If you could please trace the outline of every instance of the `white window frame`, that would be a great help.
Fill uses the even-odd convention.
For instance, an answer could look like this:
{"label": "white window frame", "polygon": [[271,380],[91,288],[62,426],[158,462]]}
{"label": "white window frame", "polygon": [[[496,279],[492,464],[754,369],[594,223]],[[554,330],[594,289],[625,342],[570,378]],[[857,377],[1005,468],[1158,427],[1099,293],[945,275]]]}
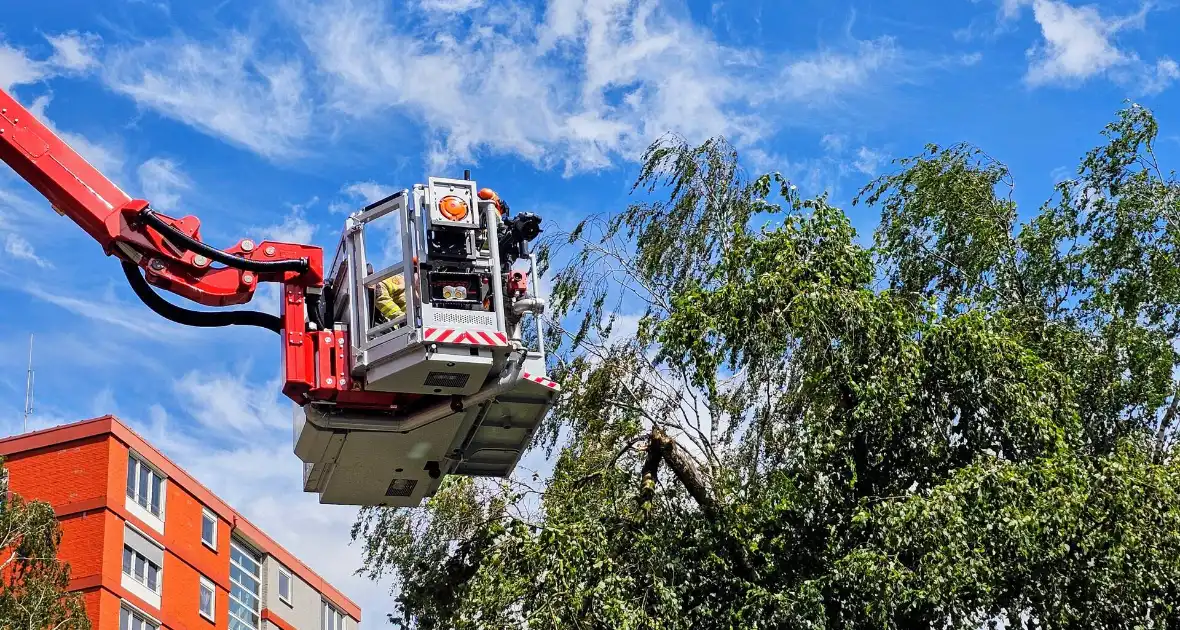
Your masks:
{"label": "white window frame", "polygon": [[[202,575],[199,581],[198,604],[199,614],[206,619],[215,623],[216,611],[216,588],[212,581]],[[201,608],[201,592],[207,590],[211,593],[210,602],[210,610],[207,612]]]}
{"label": "white window frame", "polygon": [[322,605],[321,624],[320,630],[346,630],[345,621],[348,617],[326,600],[321,600]]}
{"label": "white window frame", "polygon": [[[166,511],[167,485],[169,479],[158,469],[152,465],[143,457],[128,448],[128,478],[134,473],[134,478],[129,479],[132,483],[130,488],[125,488],[126,500],[126,508],[134,515],[159,532],[163,534]],[[151,509],[154,492],[153,488],[152,477],[159,477],[158,514],[154,514]],[[139,502],[139,491],[144,473],[149,474],[147,489],[146,507]]]}
{"label": "white window frame", "polygon": [[[263,593],[263,560],[258,553],[246,544],[235,539],[231,538],[231,547],[230,563],[231,569],[235,567],[239,570],[256,580],[258,584],[258,593],[250,593],[257,601],[257,609],[250,611],[259,618],[257,625],[251,625],[247,621],[237,616],[234,612],[232,604],[235,603],[248,608],[245,602],[241,601],[234,597],[233,585],[246,590],[245,585],[234,580],[232,569],[230,575],[230,581],[231,585],[230,596],[231,603],[229,613],[231,620],[231,627],[236,619],[243,627],[260,630],[262,625],[261,614],[264,607],[262,603]],[[254,560],[258,566],[258,574],[250,573],[246,568],[234,560],[233,555],[234,549]]]}
{"label": "white window frame", "polygon": [[[162,593],[163,567],[157,565],[151,560],[130,545],[124,544],[123,549],[123,559],[125,560],[129,551],[131,555],[131,561],[130,574],[125,568],[122,574],[127,576],[148,590],[158,595]],[[141,582],[135,575],[135,566],[138,559],[143,559],[144,569],[144,578]],[[154,588],[148,584],[148,575],[149,565],[156,568],[156,579]]]}
{"label": "white window frame", "polygon": [[[218,516],[207,508],[202,508],[202,517],[200,535],[202,543],[207,547],[215,551],[217,550]],[[204,526],[206,518],[212,520],[212,541],[206,541],[204,537]]]}
{"label": "white window frame", "polygon": [[[278,567],[278,599],[289,606],[293,607],[292,600],[293,581],[291,573],[281,566]],[[284,576],[286,578],[287,584],[287,594],[284,596],[282,586]]]}
{"label": "white window frame", "polygon": [[[162,624],[155,618],[124,600],[121,603],[119,626],[120,630],[133,630],[134,627],[131,622],[133,617],[138,617],[141,622],[140,630],[160,630]],[[123,619],[127,619],[127,624],[125,627]]]}

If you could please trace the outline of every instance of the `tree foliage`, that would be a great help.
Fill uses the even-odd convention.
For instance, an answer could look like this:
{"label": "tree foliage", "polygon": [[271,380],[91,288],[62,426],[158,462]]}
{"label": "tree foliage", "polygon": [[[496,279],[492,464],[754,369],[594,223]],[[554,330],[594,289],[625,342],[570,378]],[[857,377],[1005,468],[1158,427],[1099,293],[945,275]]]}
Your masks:
{"label": "tree foliage", "polygon": [[1130,104],[1103,130],[1104,142],[1084,156],[1074,178],[1058,183],[1051,199],[1021,222],[1007,167],[971,145],[930,146],[864,187],[853,202],[879,209],[881,218],[870,245],[862,243],[846,214],[822,196],[804,199],[777,172],[746,179],[734,150],[718,138],[697,146],[669,136],[650,147],[634,188],[641,199],[621,213],[590,218],[547,244],[542,260],[564,261],[552,276],[551,371],[564,390],[537,444],[555,459],[551,476],[492,485],[451,478],[423,510],[365,510],[353,531],[366,544],[366,573],[398,576],[394,621],[413,628],[978,628],[983,625],[1045,628],[1180,627],[1180,461],[1176,456],[1180,322],[1180,184],[1155,159],[1156,122],[1149,110]]}
{"label": "tree foliage", "polygon": [[7,471],[0,460],[0,630],[90,630],[91,626],[80,595],[67,592],[70,578],[68,565],[57,560],[57,551],[61,541],[61,528],[52,507],[43,501],[29,501],[9,491]]}

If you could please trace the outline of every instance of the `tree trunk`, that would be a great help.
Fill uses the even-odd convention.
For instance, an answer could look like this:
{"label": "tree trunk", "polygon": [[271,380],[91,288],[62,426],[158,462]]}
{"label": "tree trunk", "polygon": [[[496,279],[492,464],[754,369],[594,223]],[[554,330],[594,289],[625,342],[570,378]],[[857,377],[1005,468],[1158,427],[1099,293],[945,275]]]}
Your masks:
{"label": "tree trunk", "polygon": [[717,515],[717,502],[705,480],[693,460],[676,441],[661,432],[660,438],[663,443],[664,458],[670,468],[687,491],[706,513],[711,518]]}
{"label": "tree trunk", "polygon": [[[648,439],[647,454],[642,470],[641,484],[639,496],[640,504],[643,509],[650,509],[650,502],[654,496],[656,477],[661,459],[666,462],[678,480],[701,508],[706,518],[716,523],[722,516],[717,500],[699,469],[693,460],[676,441],[657,426],[653,428]],[[729,534],[724,534],[727,547],[744,579],[755,583],[759,578],[758,573],[752,567],[741,544]]]}
{"label": "tree trunk", "polygon": [[646,448],[646,457],[641,470],[641,478],[638,499],[640,508],[645,511],[649,511],[653,500],[658,479],[658,474],[660,463],[663,458],[666,445],[666,437],[657,427],[653,429]]}

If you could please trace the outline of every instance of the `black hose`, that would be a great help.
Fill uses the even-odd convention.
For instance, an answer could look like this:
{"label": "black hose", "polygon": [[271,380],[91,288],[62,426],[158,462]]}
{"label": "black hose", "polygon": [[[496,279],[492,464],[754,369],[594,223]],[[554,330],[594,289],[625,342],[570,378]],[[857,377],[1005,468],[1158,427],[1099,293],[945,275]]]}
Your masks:
{"label": "black hose", "polygon": [[138,298],[154,312],[169,320],[180,324],[197,327],[219,327],[236,325],[261,327],[281,334],[283,327],[282,319],[272,314],[242,310],[223,312],[209,312],[189,310],[172,304],[158,295],[140,273],[137,265],[128,261],[121,261],[123,269],[128,281]]}
{"label": "black hose", "polygon": [[137,214],[150,226],[183,244],[188,250],[201,254],[212,260],[240,270],[259,272],[279,272],[292,271],[303,273],[309,269],[309,262],[306,258],[269,261],[257,261],[233,255],[217,249],[191,237],[162,219],[149,208],[145,208]]}

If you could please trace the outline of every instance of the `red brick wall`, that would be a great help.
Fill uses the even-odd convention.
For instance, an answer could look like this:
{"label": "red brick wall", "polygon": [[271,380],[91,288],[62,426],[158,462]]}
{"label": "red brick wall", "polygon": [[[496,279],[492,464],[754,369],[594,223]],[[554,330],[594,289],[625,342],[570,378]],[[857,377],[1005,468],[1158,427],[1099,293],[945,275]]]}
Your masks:
{"label": "red brick wall", "polygon": [[[138,527],[148,536],[162,542],[165,548],[162,602],[163,608],[159,613],[162,623],[171,630],[201,630],[226,627],[228,602],[230,523],[218,518],[216,552],[201,542],[201,523],[204,506],[196,497],[170,479],[166,484],[165,517],[164,536],[145,526]],[[215,614],[216,626],[199,613],[199,583],[202,575],[214,582],[216,589]],[[125,480],[128,447],[115,440],[110,469],[110,476]],[[124,508],[125,483],[111,484],[113,510],[126,517]],[[120,580],[121,557],[115,560],[113,580]],[[117,539],[122,540],[122,521]],[[107,547],[117,547],[112,542]]]}
{"label": "red brick wall", "polygon": [[201,540],[202,513],[205,506],[193,495],[175,483],[167,483],[166,520],[164,543],[169,552],[178,556],[217,585],[228,589],[229,567],[230,524],[218,517],[216,551],[203,544]]}
{"label": "red brick wall", "polygon": [[[55,446],[10,456],[5,462],[11,478],[11,490],[27,498],[45,501],[56,507],[88,500],[100,499],[108,494],[107,473],[111,447],[114,441],[110,435],[87,438]],[[122,483],[125,487],[125,477]]]}
{"label": "red brick wall", "polygon": [[99,510],[59,518],[62,532],[62,538],[58,553],[58,558],[70,565],[70,579],[74,580],[97,577],[102,573],[104,552],[109,545],[103,545],[104,536],[107,526],[107,510]]}
{"label": "red brick wall", "polygon": [[[0,441],[0,452],[14,453],[5,459],[13,490],[29,499],[45,501],[53,505],[62,523],[63,537],[60,557],[71,564],[72,588],[81,590],[96,630],[118,630],[121,596],[163,621],[164,630],[212,630],[228,626],[229,553],[232,523],[219,518],[216,551],[208,549],[200,541],[203,496],[225,514],[233,512],[196,483],[191,493],[170,480],[167,486],[165,535],[161,535],[129,514],[124,505],[128,443],[137,444],[144,457],[157,457],[154,450],[111,418],[88,422],[55,436],[51,433]],[[165,547],[163,610],[158,611],[121,588],[122,543],[125,518]],[[199,579],[202,574],[216,584],[216,625],[199,615]],[[274,544],[248,522],[237,522],[246,536]],[[189,478],[167,461],[151,462],[170,474]],[[290,556],[281,549],[272,549],[280,558]],[[296,568],[303,567],[288,557],[286,563]],[[105,431],[85,438],[85,431]],[[71,440],[60,444],[51,444],[54,439]],[[323,589],[336,593],[328,584],[322,584]],[[33,450],[19,452],[22,445]],[[304,579],[318,578],[313,573]]]}
{"label": "red brick wall", "polygon": [[117,597],[107,591],[99,589],[93,589],[84,593],[83,597],[87,612],[92,624],[92,630],[119,630],[119,609],[120,603]]}
{"label": "red brick wall", "polygon": [[[106,535],[122,525],[115,516],[101,507],[107,496],[110,454],[115,441],[108,435],[91,437],[9,456],[3,462],[9,473],[11,490],[25,499],[48,502],[58,512],[62,535],[57,557],[70,566],[70,580],[92,585],[98,583],[105,567],[109,575],[113,566],[116,579],[121,561],[121,550],[112,550]],[[95,630],[118,630],[118,598],[97,588],[89,587],[83,594],[84,603]]]}

